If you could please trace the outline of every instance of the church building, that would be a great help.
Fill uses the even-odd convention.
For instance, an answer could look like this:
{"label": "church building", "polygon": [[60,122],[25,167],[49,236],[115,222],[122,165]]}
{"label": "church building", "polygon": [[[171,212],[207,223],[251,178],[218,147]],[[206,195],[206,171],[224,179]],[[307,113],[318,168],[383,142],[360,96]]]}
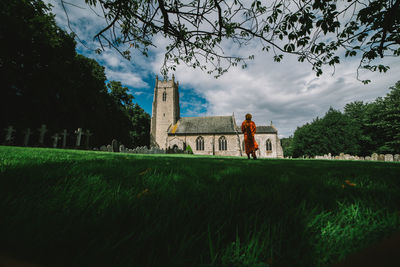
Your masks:
{"label": "church building", "polygon": [[[174,148],[184,150],[190,145],[194,154],[205,155],[232,156],[247,156],[244,150],[244,137],[241,131],[241,125],[236,125],[235,115],[229,116],[186,117],[180,118],[179,93],[178,89],[179,83],[175,81],[173,74],[172,80],[159,80],[156,75],[156,81],[152,108],[151,127],[150,133],[151,137],[151,146],[155,146],[163,149]],[[257,157],[262,158],[283,158],[283,152],[278,135],[278,130],[272,125],[264,126],[257,125],[255,139],[259,146],[259,150],[256,153]]]}

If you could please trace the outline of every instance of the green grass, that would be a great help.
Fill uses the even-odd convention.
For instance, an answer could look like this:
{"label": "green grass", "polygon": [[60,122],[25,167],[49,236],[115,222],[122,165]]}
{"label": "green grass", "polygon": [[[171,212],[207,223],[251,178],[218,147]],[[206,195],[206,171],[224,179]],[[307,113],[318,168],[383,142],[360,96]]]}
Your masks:
{"label": "green grass", "polygon": [[[0,146],[0,250],[22,259],[47,266],[325,266],[338,261],[355,251],[368,246],[400,229],[400,164],[379,162],[262,159],[256,161],[231,157],[215,157],[184,155],[144,155],[51,149],[10,147]],[[344,180],[350,180],[355,186],[347,186]]]}

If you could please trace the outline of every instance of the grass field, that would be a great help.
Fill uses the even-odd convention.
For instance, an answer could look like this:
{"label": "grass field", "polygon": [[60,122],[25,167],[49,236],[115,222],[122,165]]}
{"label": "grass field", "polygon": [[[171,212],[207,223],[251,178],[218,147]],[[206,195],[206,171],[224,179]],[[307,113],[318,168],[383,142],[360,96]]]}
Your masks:
{"label": "grass field", "polygon": [[21,259],[46,266],[326,266],[342,259],[351,253],[368,246],[400,229],[400,164],[380,162],[260,159],[256,161],[231,157],[215,157],[183,155],[147,155],[0,146],[0,250]]}

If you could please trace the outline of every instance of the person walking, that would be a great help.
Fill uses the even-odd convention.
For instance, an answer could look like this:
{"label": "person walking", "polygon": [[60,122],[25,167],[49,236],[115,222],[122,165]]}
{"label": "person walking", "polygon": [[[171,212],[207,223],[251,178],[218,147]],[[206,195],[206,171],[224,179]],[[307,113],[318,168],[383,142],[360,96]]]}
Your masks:
{"label": "person walking", "polygon": [[242,132],[244,135],[245,151],[248,157],[249,160],[250,158],[250,154],[252,155],[253,159],[257,159],[255,152],[256,151],[258,150],[258,145],[255,139],[256,127],[255,123],[251,120],[253,115],[249,114],[245,114],[245,119],[242,124],[241,128]]}

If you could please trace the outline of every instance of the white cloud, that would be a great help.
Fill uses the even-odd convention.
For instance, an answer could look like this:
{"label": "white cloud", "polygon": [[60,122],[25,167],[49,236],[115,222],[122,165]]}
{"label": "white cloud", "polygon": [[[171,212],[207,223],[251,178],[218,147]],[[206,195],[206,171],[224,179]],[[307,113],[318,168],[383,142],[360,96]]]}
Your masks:
{"label": "white cloud", "polygon": [[[181,109],[187,109],[186,115],[231,115],[233,111],[239,124],[247,113],[252,113],[257,125],[266,125],[273,121],[279,132],[280,136],[290,136],[297,127],[311,121],[318,116],[322,117],[330,107],[342,110],[345,104],[358,100],[366,102],[371,102],[377,97],[386,95],[389,87],[399,80],[400,66],[396,58],[384,59],[392,68],[385,74],[366,72],[361,73],[361,79],[371,79],[372,83],[367,86],[356,80],[356,70],[360,59],[342,59],[342,63],[336,67],[335,75],[331,76],[332,69],[327,68],[321,77],[316,77],[307,63],[299,63],[295,57],[285,56],[283,62],[279,63],[272,62],[272,53],[261,52],[260,45],[254,44],[239,49],[228,42],[223,44],[227,52],[243,55],[255,55],[256,59],[248,63],[248,69],[231,68],[229,72],[217,79],[203,72],[189,68],[184,65],[179,65],[175,74],[175,78],[180,84],[182,99],[185,92],[191,91],[191,95],[196,95],[205,99],[206,103],[194,97],[185,98],[181,103]],[[164,59],[164,49],[169,41],[157,35],[153,41],[157,48],[151,48],[151,54],[149,58],[143,57],[137,51],[133,55],[134,61],[129,62],[124,59],[114,50],[107,50],[99,56],[79,44],[78,48],[105,66],[108,79],[121,81],[125,85],[140,88],[148,88],[148,91],[140,90],[136,95],[143,93],[151,95],[153,84],[149,85],[144,79],[150,75],[159,73]],[[104,19],[97,16],[80,0],[70,0],[73,4],[83,5],[84,9],[68,6],[71,26],[90,48],[97,48],[98,44],[92,40],[94,35],[105,25]],[[58,4],[53,11],[57,14],[56,19],[58,24],[67,30],[65,13]],[[152,97],[145,97],[151,106]],[[97,8],[96,12],[101,14],[101,10]]]}

